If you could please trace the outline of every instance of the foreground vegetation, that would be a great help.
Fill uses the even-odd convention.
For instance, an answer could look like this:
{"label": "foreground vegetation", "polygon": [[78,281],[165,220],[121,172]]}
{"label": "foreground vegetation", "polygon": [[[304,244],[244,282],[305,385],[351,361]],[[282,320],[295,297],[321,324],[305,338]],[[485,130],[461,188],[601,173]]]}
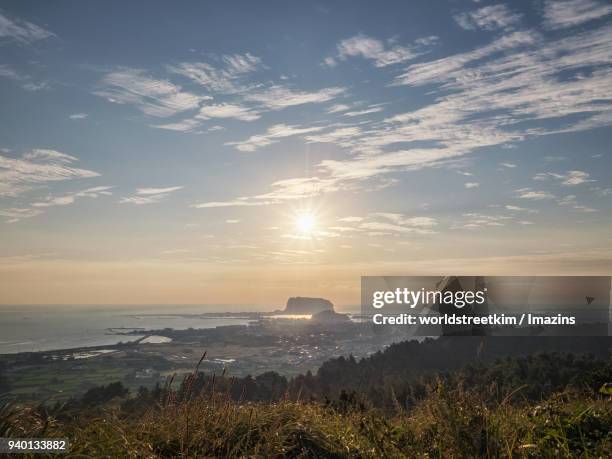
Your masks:
{"label": "foreground vegetation", "polygon": [[181,400],[170,397],[151,408],[141,417],[133,418],[112,407],[98,414],[89,413],[67,420],[51,413],[34,409],[4,410],[0,426],[2,436],[31,437],[70,437],[73,457],[384,457],[607,457],[612,448],[610,401],[594,396],[568,392],[555,395],[537,405],[512,402],[511,397],[495,406],[488,405],[480,394],[438,385],[409,412],[400,411],[392,416],[349,402],[336,406],[290,401],[268,404],[239,403],[220,393]]}
{"label": "foreground vegetation", "polygon": [[[528,358],[501,360],[478,369],[471,366],[420,382],[419,391],[412,391],[407,401],[397,397],[393,385],[381,387],[394,402],[393,407],[378,404],[366,394],[351,390],[341,390],[338,396],[321,401],[288,392],[273,401],[248,401],[245,380],[205,376],[197,368],[172,391],[171,384],[153,391],[143,389],[134,397],[128,397],[123,385],[116,383],[90,391],[80,400],[67,405],[28,407],[7,405],[0,410],[0,436],[23,437],[65,437],[71,440],[71,457],[319,457],[327,458],[368,457],[608,457],[612,447],[612,402],[607,391],[593,389],[593,385],[610,376],[609,362],[554,354]],[[538,398],[532,382],[543,376],[548,379]],[[508,391],[508,378],[523,374],[511,383],[530,382]],[[494,383],[495,376],[502,376],[507,382]],[[242,390],[242,397],[236,397],[237,390]]]}

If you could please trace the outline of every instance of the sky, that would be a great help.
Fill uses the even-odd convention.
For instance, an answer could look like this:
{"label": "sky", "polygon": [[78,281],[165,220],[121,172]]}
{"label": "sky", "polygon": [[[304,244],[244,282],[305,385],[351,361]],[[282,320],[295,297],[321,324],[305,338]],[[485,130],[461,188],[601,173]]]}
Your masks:
{"label": "sky", "polygon": [[612,266],[612,4],[601,0],[498,2],[479,1],[191,2],[42,2],[6,0],[0,9],[0,304],[218,304],[278,307],[290,296],[322,296],[339,305],[358,304],[361,275],[569,275],[610,274]]}

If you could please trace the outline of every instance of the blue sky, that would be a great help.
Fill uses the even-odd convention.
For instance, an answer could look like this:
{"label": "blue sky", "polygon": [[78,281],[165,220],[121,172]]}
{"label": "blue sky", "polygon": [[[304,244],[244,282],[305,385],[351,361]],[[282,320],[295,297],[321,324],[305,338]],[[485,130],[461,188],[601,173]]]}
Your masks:
{"label": "blue sky", "polygon": [[596,0],[514,2],[305,2],[184,2],[179,7],[162,2],[3,2],[0,12],[0,264],[4,303],[278,303],[288,294],[324,294],[341,303],[357,302],[360,274],[525,274],[609,274],[612,257],[611,236],[612,159],[608,148],[612,140],[612,4]]}

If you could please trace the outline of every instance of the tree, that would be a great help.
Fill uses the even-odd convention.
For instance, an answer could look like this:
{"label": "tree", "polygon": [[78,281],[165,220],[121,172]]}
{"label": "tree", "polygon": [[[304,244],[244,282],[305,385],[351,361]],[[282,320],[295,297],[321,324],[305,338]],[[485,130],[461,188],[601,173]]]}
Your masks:
{"label": "tree", "polygon": [[87,391],[82,397],[81,402],[85,405],[96,405],[105,403],[116,397],[122,397],[128,394],[128,390],[120,381],[108,384],[107,386],[97,386]]}
{"label": "tree", "polygon": [[8,392],[10,390],[10,386],[8,378],[6,377],[4,364],[0,362],[0,393]]}

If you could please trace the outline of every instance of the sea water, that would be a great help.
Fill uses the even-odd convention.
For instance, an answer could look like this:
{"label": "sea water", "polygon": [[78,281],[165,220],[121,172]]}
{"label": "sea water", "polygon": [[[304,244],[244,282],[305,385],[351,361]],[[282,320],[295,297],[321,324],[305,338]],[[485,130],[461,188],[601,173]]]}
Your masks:
{"label": "sea water", "polygon": [[[117,306],[74,306],[38,305],[34,306],[14,305],[0,305],[0,354],[54,350],[93,346],[109,345],[136,340],[145,335],[147,330],[201,328],[213,328],[219,326],[248,324],[250,320],[238,314],[232,317],[209,317],[193,315],[204,313],[254,311],[253,307],[235,305],[171,306],[161,305]],[[129,335],[121,334],[132,330],[143,331],[143,334]]]}

